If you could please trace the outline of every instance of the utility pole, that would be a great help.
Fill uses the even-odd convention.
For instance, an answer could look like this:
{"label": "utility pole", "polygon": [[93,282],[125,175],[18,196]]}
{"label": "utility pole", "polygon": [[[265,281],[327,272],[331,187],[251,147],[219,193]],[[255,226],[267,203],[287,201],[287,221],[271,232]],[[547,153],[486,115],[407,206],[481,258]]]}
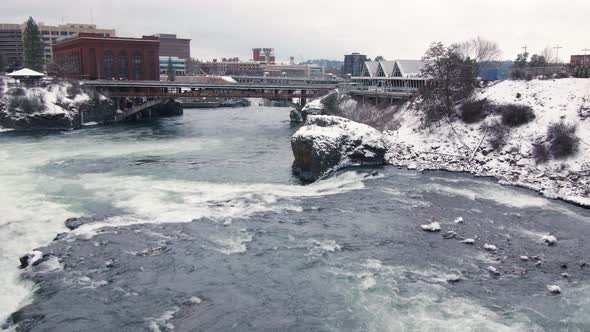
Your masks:
{"label": "utility pole", "polygon": [[527,53],[527,49],[528,49],[526,44],[521,48],[524,49],[524,53],[526,54]]}
{"label": "utility pole", "polygon": [[560,62],[559,61],[559,49],[564,48],[558,45],[556,45],[556,46],[552,48],[556,49],[556,63]]}
{"label": "utility pole", "polygon": [[586,48],[581,50],[584,52],[583,59],[583,65],[586,65],[587,52],[590,51],[590,49]]}

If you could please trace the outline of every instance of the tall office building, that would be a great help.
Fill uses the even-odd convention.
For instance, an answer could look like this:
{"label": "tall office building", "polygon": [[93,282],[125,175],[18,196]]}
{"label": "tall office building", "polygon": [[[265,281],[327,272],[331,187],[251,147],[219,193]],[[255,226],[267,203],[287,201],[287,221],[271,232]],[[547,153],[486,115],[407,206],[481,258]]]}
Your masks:
{"label": "tall office building", "polygon": [[367,60],[367,56],[359,53],[353,53],[351,54],[345,55],[345,58],[342,73],[345,77],[349,75],[353,77],[357,77],[361,75],[361,71],[363,67],[363,65]]}
{"label": "tall office building", "polygon": [[22,34],[20,25],[16,24],[0,24],[0,56],[7,70],[11,70],[19,68],[21,66],[23,57],[23,49]]}

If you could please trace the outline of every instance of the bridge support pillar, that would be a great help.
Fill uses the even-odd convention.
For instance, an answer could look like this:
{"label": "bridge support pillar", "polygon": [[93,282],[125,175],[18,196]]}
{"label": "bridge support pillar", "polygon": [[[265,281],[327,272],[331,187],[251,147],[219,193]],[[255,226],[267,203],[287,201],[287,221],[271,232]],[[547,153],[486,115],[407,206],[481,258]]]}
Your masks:
{"label": "bridge support pillar", "polygon": [[306,96],[307,92],[306,90],[302,90],[301,93],[302,97],[301,95],[300,102],[300,106],[303,107],[306,105],[307,99],[305,96]]}

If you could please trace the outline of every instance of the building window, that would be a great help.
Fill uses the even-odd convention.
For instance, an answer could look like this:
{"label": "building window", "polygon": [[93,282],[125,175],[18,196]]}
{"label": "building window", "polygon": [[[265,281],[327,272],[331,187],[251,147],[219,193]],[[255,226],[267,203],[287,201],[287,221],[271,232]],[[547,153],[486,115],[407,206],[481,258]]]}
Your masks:
{"label": "building window", "polygon": [[129,79],[128,78],[128,59],[127,54],[124,50],[119,53],[119,78],[125,80]]}
{"label": "building window", "polygon": [[106,79],[112,79],[113,77],[113,52],[109,50],[108,50],[104,52],[103,59],[103,78]]}
{"label": "building window", "polygon": [[133,52],[133,79],[136,80],[141,80],[142,78],[142,57],[141,53],[137,50]]}

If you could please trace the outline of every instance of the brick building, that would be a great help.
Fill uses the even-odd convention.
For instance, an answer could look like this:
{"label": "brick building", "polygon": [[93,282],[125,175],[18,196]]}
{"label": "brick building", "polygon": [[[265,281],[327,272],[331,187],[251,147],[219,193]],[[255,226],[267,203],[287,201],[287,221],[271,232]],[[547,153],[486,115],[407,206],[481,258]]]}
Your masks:
{"label": "brick building", "polygon": [[154,80],[159,80],[159,52],[160,42],[158,37],[152,36],[145,36],[141,38],[105,37],[101,34],[81,33],[76,36],[59,41],[53,45],[53,52],[59,75],[65,77],[77,79]]}
{"label": "brick building", "polygon": [[590,55],[571,55],[570,64],[575,66],[578,65],[590,65]]}

